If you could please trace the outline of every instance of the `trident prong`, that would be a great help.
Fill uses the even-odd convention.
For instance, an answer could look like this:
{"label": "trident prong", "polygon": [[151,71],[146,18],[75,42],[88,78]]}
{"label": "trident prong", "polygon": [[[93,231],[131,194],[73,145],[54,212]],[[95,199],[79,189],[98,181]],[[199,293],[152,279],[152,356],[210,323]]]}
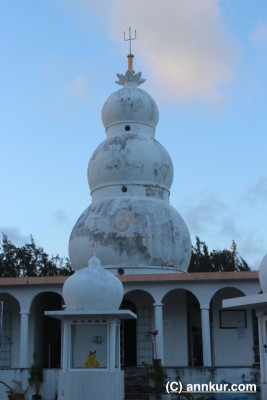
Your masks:
{"label": "trident prong", "polygon": [[131,35],[131,27],[129,27],[129,37],[130,38],[126,39],[125,30],[124,33],[124,41],[129,41],[129,45],[130,53],[128,54],[131,54],[131,41],[136,39],[136,29],[135,31],[135,35],[133,38]]}

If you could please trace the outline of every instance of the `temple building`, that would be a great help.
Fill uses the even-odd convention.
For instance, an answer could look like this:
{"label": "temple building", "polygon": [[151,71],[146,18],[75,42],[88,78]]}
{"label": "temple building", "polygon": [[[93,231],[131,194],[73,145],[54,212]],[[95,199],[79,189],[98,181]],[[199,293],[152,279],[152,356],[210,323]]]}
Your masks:
{"label": "temple building", "polygon": [[[75,274],[66,281],[66,277],[20,278],[0,278],[0,299],[3,303],[3,325],[1,338],[0,365],[2,380],[10,382],[14,379],[27,383],[27,369],[32,361],[32,354],[36,351],[39,362],[45,367],[45,379],[40,391],[44,400],[69,399],[60,383],[62,370],[86,369],[87,374],[99,369],[109,371],[123,369],[126,381],[128,370],[141,370],[143,363],[151,364],[153,359],[160,359],[170,379],[176,379],[178,375],[183,383],[227,382],[240,383],[242,379],[259,381],[258,372],[259,360],[257,319],[253,309],[226,310],[222,308],[222,301],[230,298],[258,294],[261,290],[257,272],[187,273],[191,254],[190,234],[182,217],[170,204],[170,193],[173,177],[173,165],[168,152],[155,138],[159,114],[157,106],[152,97],[139,86],[145,82],[140,73],[134,73],[132,64],[133,54],[128,54],[128,70],[124,75],[119,73],[117,83],[123,87],[109,96],[102,109],[102,119],[107,137],[92,154],[88,168],[88,180],[92,198],[92,202],[79,218],[71,232],[69,244],[69,257]],[[123,286],[123,299],[118,310],[117,304],[110,308],[110,318],[106,310],[114,296],[106,297],[105,286],[99,285],[97,301],[92,299],[93,285],[86,286],[88,260],[91,260],[91,271],[97,267],[101,277],[101,268],[112,274]],[[87,353],[76,349],[87,336],[86,332],[94,338],[93,349],[100,357],[90,369],[86,368]],[[69,352],[66,346],[68,323],[71,331],[80,336]],[[113,340],[120,344],[116,353],[109,353],[107,346]],[[70,290],[67,281],[78,278]],[[71,328],[82,323],[90,324],[85,328]],[[122,397],[116,400],[127,399],[127,387],[124,395],[122,388]],[[95,400],[104,400],[95,393],[91,398]],[[100,278],[105,282],[114,282],[110,277]],[[120,336],[116,337],[116,325],[120,326]],[[4,388],[0,388],[0,397],[4,398]],[[98,320],[104,321],[101,327],[96,325]],[[105,353],[100,350],[105,341]]]}

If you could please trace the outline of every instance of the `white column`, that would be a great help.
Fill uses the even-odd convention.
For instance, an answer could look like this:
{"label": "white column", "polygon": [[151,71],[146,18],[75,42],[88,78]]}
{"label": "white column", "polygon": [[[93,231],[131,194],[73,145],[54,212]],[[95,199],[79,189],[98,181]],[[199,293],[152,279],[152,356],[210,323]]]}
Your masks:
{"label": "white column", "polygon": [[205,306],[201,307],[201,315],[202,333],[202,337],[203,357],[203,366],[209,367],[212,366],[211,357],[211,347],[210,328],[209,307],[210,306]]}
{"label": "white column", "polygon": [[[153,304],[154,308],[155,330],[157,330],[158,332],[159,333],[155,336],[155,340],[157,352],[157,358],[162,360],[161,361],[162,365],[164,365],[164,348],[163,327],[163,313],[162,306],[163,308],[163,303],[155,303]],[[156,357],[156,355],[153,356]]]}
{"label": "white column", "polygon": [[20,368],[27,368],[29,367],[28,362],[28,345],[29,341],[28,341],[29,321],[29,317],[30,313],[28,312],[20,312],[21,319],[20,322]]}
{"label": "white column", "polygon": [[109,355],[109,367],[110,371],[113,371],[115,368],[115,361],[116,343],[116,324],[113,320],[110,324],[109,341],[109,350],[110,348]]}
{"label": "white column", "polygon": [[74,344],[70,343],[70,325],[68,321],[64,319],[63,324],[63,335],[62,354],[62,369],[66,371],[66,370],[70,369],[68,367],[69,349],[69,348]]}

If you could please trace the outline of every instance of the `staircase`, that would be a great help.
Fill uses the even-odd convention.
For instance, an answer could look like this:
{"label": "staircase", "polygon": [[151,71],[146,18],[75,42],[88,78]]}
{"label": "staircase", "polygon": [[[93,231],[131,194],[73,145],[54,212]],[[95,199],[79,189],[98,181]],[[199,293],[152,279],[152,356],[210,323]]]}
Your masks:
{"label": "staircase", "polygon": [[149,380],[147,371],[145,367],[125,367],[124,370],[125,393],[125,400],[149,400]]}

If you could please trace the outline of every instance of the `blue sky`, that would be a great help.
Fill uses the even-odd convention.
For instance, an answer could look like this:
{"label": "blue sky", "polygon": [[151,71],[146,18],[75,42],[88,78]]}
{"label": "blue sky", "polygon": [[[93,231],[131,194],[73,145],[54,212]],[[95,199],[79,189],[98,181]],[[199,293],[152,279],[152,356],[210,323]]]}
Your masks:
{"label": "blue sky", "polygon": [[103,104],[108,95],[120,88],[114,83],[117,72],[124,73],[127,68],[128,43],[123,41],[123,33],[130,26],[137,31],[137,39],[132,44],[136,72],[141,71],[147,80],[141,87],[153,96],[159,107],[160,119],[155,136],[170,153],[174,166],[174,180],[171,192],[171,203],[181,214],[188,225],[193,244],[197,235],[208,244],[210,250],[230,248],[232,240],[236,241],[241,256],[246,259],[253,269],[257,269],[263,256],[267,251],[267,134],[267,4],[265,0],[164,0],[138,0],[134,2],[97,0],[12,0],[0,2],[0,19],[1,82],[0,91],[0,163],[1,173],[0,228],[11,240],[20,245],[32,234],[37,243],[50,254],[68,255],[68,241],[71,229],[82,212],[91,202],[90,192],[87,182],[87,166],[94,149],[106,138],[100,115]]}

